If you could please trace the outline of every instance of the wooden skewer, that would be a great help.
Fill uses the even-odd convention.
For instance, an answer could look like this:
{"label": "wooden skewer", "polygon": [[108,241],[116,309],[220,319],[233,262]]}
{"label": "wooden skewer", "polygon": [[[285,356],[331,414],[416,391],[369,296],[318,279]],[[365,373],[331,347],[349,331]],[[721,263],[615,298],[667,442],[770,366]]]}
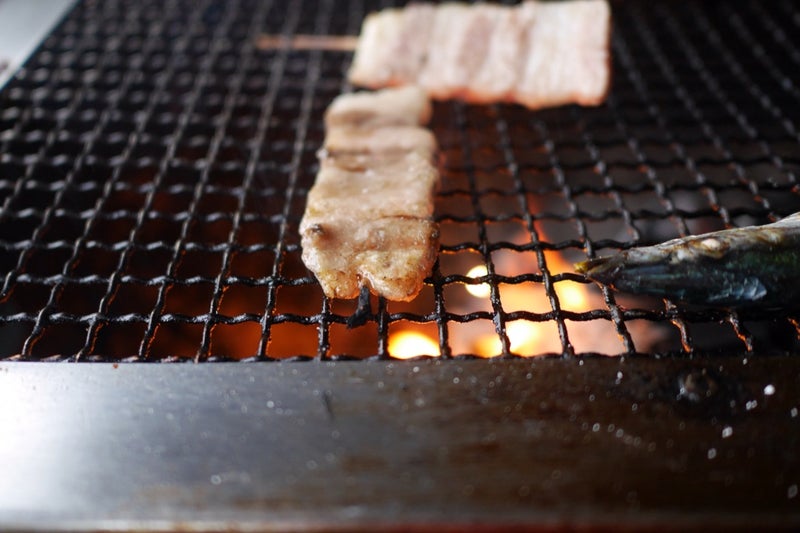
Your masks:
{"label": "wooden skewer", "polygon": [[256,39],[256,47],[260,50],[268,50],[283,49],[287,48],[297,50],[316,50],[339,51],[354,51],[357,45],[358,40],[358,36],[342,35],[308,35],[300,34],[291,36],[262,34]]}

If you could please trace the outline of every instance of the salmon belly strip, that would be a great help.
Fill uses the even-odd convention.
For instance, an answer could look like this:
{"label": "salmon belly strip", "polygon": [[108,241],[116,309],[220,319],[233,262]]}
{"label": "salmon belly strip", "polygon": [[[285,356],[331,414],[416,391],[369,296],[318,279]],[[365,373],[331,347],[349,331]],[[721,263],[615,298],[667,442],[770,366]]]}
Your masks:
{"label": "salmon belly strip", "polygon": [[439,182],[439,175],[434,163],[436,142],[431,132],[422,126],[430,116],[430,103],[425,93],[414,86],[367,93],[344,94],[336,98],[325,113],[326,138],[319,153],[320,168],[309,194],[300,229],[303,262],[316,276],[326,296],[333,298],[355,298],[363,287],[390,300],[410,300],[422,289],[424,278],[430,274],[438,251],[438,227],[433,218],[434,194]]}
{"label": "salmon belly strip", "polygon": [[577,0],[542,2],[529,0],[513,7],[484,4],[446,3],[435,6],[427,4],[413,4],[401,9],[393,8],[370,14],[364,21],[352,65],[347,77],[356,85],[373,88],[412,84],[421,86],[430,96],[439,99],[457,98],[476,103],[515,102],[535,109],[575,103],[588,106],[601,104],[606,99],[611,77],[610,56],[611,10],[606,0]]}

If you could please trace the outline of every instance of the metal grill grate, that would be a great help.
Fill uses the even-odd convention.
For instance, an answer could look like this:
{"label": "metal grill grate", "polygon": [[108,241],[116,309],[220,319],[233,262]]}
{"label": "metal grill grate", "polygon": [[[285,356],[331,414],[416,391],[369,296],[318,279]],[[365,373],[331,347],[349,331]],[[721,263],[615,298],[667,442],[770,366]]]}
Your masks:
{"label": "metal grill grate", "polygon": [[[384,6],[357,1],[85,2],[79,4],[0,94],[0,358],[45,360],[257,360],[293,358],[389,357],[392,336],[409,329],[430,336],[444,357],[468,355],[770,353],[798,353],[798,324],[795,316],[687,309],[658,300],[627,297],[601,290],[571,272],[572,261],[681,235],[773,220],[799,210],[800,90],[792,76],[800,67],[800,17],[789,2],[615,3],[614,86],[607,105],[592,109],[569,107],[532,113],[515,106],[472,106],[452,102],[436,104],[433,126],[443,153],[443,186],[435,205],[443,236],[440,261],[419,298],[407,304],[372,300],[361,327],[346,328],[357,303],[326,300],[301,262],[297,228],[316,169],[315,152],[322,141],[322,114],[332,98],[348,88],[343,78],[352,55],[348,51],[258,47],[259,36],[356,35],[365,12]],[[482,264],[487,274],[477,278],[467,272]],[[473,297],[468,287],[489,295]]]}

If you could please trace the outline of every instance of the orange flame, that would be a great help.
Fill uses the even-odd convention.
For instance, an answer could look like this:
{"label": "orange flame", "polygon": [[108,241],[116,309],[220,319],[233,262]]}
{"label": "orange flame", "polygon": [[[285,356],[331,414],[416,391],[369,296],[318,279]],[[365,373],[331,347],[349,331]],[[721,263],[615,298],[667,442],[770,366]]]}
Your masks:
{"label": "orange flame", "polygon": [[[627,349],[614,322],[604,318],[592,319],[565,319],[558,321],[543,317],[542,321],[524,319],[508,320],[505,325],[509,353],[525,357],[562,353],[566,350],[578,353],[620,354]],[[544,251],[552,286],[561,311],[579,313],[606,307],[602,294],[592,285],[562,278],[560,274],[574,271],[571,263],[562,251]],[[469,353],[486,358],[501,356],[504,352],[501,338],[492,320],[486,318],[462,323],[455,321],[448,324],[450,349],[457,354]],[[536,314],[546,314],[554,311],[551,295],[543,283],[534,281],[524,281],[517,283],[498,283],[497,290],[500,304],[505,313],[524,311]],[[392,358],[405,359],[426,355],[441,356],[436,337],[410,328],[390,333],[388,350]],[[453,313],[494,312],[490,299],[491,287],[489,283],[464,283],[464,292],[454,291],[448,300],[448,307]],[[514,276],[537,269],[536,263],[530,263],[530,255],[524,258],[520,255],[506,254],[493,258],[497,274]],[[629,320],[625,325],[631,337],[641,337],[645,343],[657,341],[660,334],[646,323]],[[476,280],[487,275],[486,265],[469,266],[466,261],[459,266],[466,270],[466,276]]]}
{"label": "orange flame", "polygon": [[440,350],[437,342],[428,336],[422,333],[414,331],[406,330],[391,335],[389,340],[388,350],[392,358],[403,359],[407,359],[424,355],[440,356]]}
{"label": "orange flame", "polygon": [[[523,356],[533,356],[546,353],[558,353],[563,350],[557,324],[550,320],[543,321],[515,320],[507,323],[505,329],[511,353]],[[574,345],[594,351],[613,353],[619,351],[621,345],[612,323],[601,319],[582,322],[569,322],[568,327],[570,342]],[[535,283],[500,284],[499,291],[503,307],[506,311],[525,310],[540,313],[549,312],[552,308],[550,300],[543,286]],[[599,295],[593,292],[592,286],[567,280],[558,280],[553,285],[561,309],[574,312],[584,312],[603,304]],[[472,332],[469,350],[481,357],[495,357],[502,354],[502,343],[492,324],[487,323],[483,328]],[[547,266],[551,275],[572,271],[572,266],[560,252],[547,252]],[[488,284],[466,285],[466,290],[476,298],[487,298],[489,291]],[[468,271],[467,276],[474,278],[486,275],[486,267],[478,266]],[[512,268],[518,270],[519,264]]]}
{"label": "orange flame", "polygon": [[[517,320],[507,324],[506,331],[509,341],[509,347],[512,352],[521,355],[530,356],[541,352],[547,343],[547,337],[550,327],[545,323],[540,323],[523,320]],[[480,336],[476,342],[476,354],[482,357],[496,357],[502,353],[502,344],[496,333]]]}

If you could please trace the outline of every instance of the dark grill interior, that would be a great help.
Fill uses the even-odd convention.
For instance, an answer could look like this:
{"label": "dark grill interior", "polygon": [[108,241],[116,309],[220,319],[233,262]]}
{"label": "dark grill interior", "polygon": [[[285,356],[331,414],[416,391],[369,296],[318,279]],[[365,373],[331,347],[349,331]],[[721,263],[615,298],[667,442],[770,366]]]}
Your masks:
{"label": "dark grill interior", "polygon": [[[416,353],[443,356],[639,354],[659,355],[797,353],[798,318],[784,314],[684,308],[661,300],[625,296],[599,289],[572,272],[572,262],[682,235],[774,220],[800,210],[797,174],[800,169],[800,89],[793,77],[800,69],[800,16],[789,2],[615,2],[614,85],[606,106],[589,109],[570,107],[534,112],[512,105],[472,106],[454,102],[436,104],[432,127],[441,146],[443,185],[435,204],[443,235],[440,261],[421,295],[409,304],[373,300],[359,311],[357,302],[328,301],[301,262],[297,229],[314,176],[325,108],[336,95],[350,89],[343,78],[352,55],[349,51],[295,48],[260,36],[357,35],[364,14],[389,2],[275,1],[81,2],[0,94],[0,297],[0,355],[1,359],[116,361],[246,360],[390,357],[392,339],[405,330],[426,334],[435,344]],[[367,320],[355,328],[346,327],[354,313]],[[484,276],[467,272],[483,264]]]}

